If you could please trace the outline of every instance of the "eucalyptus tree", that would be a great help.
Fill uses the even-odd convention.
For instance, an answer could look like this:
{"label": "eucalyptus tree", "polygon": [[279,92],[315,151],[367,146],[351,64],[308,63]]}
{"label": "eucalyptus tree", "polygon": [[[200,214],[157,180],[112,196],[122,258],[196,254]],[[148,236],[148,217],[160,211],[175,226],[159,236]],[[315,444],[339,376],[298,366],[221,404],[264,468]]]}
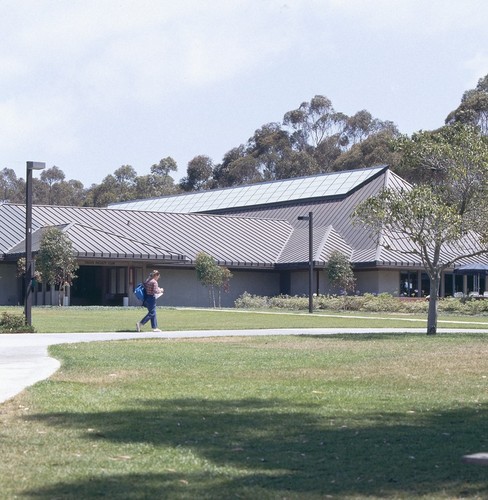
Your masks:
{"label": "eucalyptus tree", "polygon": [[0,202],[3,201],[14,203],[25,203],[25,180],[21,178],[18,178],[14,170],[9,168],[0,169]]}
{"label": "eucalyptus tree", "polygon": [[482,134],[488,135],[488,74],[478,81],[476,88],[467,91],[463,94],[461,102],[459,106],[446,117],[446,124],[459,123],[470,124],[479,128]]}
{"label": "eucalyptus tree", "polygon": [[187,171],[187,176],[180,180],[179,186],[185,191],[198,191],[211,188],[212,186],[212,177],[214,166],[211,157],[204,155],[198,155],[188,162]]}
{"label": "eucalyptus tree", "polygon": [[50,205],[54,204],[53,201],[53,193],[54,187],[60,183],[65,180],[65,175],[63,171],[58,167],[54,165],[53,167],[46,169],[41,171],[40,176],[40,181],[47,186],[47,194],[48,198],[46,204]]}
{"label": "eucalyptus tree", "polygon": [[331,168],[333,171],[348,170],[352,170],[358,168],[367,168],[382,164],[389,165],[392,170],[396,171],[401,158],[401,153],[393,147],[394,141],[401,136],[393,124],[392,127],[381,130],[352,145],[349,149],[338,156],[334,161]]}
{"label": "eucalyptus tree", "polygon": [[243,143],[239,146],[231,149],[224,156],[222,162],[214,167],[212,176],[215,187],[228,187],[243,184],[250,184],[263,181],[259,168],[259,162],[254,156],[249,154],[248,149]]}
{"label": "eucalyptus tree", "polygon": [[169,156],[162,159],[157,164],[153,164],[150,169],[151,174],[162,176],[169,176],[171,172],[176,172],[178,168],[177,162],[171,157]]}
{"label": "eucalyptus tree", "polygon": [[484,136],[474,126],[458,125],[445,127],[435,132],[419,132],[410,138],[404,137],[398,141],[398,148],[402,153],[402,162],[406,170],[414,171],[419,184],[403,190],[385,189],[378,195],[368,199],[357,207],[353,215],[354,221],[367,225],[381,246],[418,257],[430,279],[430,296],[427,327],[427,334],[435,334],[437,330],[437,310],[440,284],[442,272],[462,259],[488,253],[488,138]]}

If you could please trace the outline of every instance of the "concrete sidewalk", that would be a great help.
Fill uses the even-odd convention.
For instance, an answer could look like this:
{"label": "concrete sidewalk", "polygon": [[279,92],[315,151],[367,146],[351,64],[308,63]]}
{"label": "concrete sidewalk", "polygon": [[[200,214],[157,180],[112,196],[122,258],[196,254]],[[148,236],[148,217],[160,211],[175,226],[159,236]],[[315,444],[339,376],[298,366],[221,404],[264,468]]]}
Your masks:
{"label": "concrete sidewalk", "polygon": [[[83,333],[64,334],[60,333],[44,334],[0,334],[0,404],[19,393],[24,389],[51,376],[60,366],[59,361],[48,356],[48,346],[56,344],[148,338],[170,339],[175,338],[194,338],[240,336],[297,335],[365,334],[372,333],[382,334],[393,333],[426,333],[426,328],[359,328],[353,329],[337,328],[332,329],[316,328],[312,329],[294,329],[220,330],[190,331],[170,332],[164,333],[143,332]],[[439,329],[437,333],[488,333],[487,330],[463,329]]]}

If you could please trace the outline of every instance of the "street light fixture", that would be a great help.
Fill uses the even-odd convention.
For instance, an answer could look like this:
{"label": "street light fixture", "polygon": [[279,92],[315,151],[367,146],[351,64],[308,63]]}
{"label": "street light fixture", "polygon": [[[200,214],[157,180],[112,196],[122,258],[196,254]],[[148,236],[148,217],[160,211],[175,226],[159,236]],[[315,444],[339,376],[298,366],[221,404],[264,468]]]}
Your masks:
{"label": "street light fixture", "polygon": [[31,312],[32,308],[32,288],[34,273],[34,268],[32,256],[32,171],[45,169],[46,164],[41,162],[26,161],[26,220],[25,244],[26,252],[25,259],[26,263],[25,282],[25,299],[24,303],[25,311],[25,319],[26,325],[31,326],[32,322]]}
{"label": "street light fixture", "polygon": [[309,313],[313,313],[313,212],[309,212],[308,216],[299,216],[297,220],[302,220],[307,221],[308,219],[309,225]]}

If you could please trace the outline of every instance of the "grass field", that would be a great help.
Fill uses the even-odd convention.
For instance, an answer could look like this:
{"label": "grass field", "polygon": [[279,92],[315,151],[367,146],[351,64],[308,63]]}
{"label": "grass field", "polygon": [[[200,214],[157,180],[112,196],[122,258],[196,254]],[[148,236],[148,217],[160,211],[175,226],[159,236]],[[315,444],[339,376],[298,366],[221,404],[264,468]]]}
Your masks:
{"label": "grass field", "polygon": [[[401,327],[424,328],[427,324],[425,315],[349,312],[340,313],[328,312],[318,312],[311,315],[307,312],[300,312],[268,311],[262,312],[231,309],[224,310],[212,309],[188,309],[158,308],[159,327],[165,331],[224,329],[275,328],[349,328],[363,327],[368,328]],[[146,313],[143,307],[33,307],[32,312],[32,323],[38,333],[92,332],[135,331],[135,323]],[[458,316],[445,315],[439,317],[439,327],[460,328],[488,328],[488,316]],[[22,307],[0,307],[0,314],[4,311],[14,314],[22,315],[23,311]],[[147,323],[146,330],[150,329]]]}
{"label": "grass field", "polygon": [[0,498],[63,499],[96,498],[137,499],[178,498],[323,499],[415,498],[419,499],[488,498],[487,468],[460,463],[462,454],[488,450],[488,339],[482,334],[443,335],[432,337],[424,335],[363,335],[324,337],[243,337],[211,339],[140,340],[54,346],[50,352],[63,363],[57,374],[0,406]]}

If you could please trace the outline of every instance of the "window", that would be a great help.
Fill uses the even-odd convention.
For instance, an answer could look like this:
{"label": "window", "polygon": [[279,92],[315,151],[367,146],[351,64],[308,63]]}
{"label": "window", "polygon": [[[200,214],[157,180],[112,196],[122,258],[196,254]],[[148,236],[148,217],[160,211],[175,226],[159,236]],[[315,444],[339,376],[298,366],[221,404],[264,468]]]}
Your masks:
{"label": "window", "polygon": [[413,297],[418,296],[418,272],[400,272],[400,296],[407,297]]}

